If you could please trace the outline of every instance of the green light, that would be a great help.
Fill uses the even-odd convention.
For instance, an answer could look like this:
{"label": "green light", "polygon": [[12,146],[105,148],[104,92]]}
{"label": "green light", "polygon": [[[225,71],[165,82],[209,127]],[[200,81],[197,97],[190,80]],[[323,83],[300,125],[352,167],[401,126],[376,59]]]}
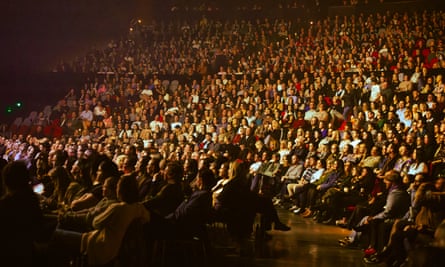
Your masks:
{"label": "green light", "polygon": [[6,111],[7,113],[11,113],[12,111],[12,107],[8,106],[10,107],[7,107]]}
{"label": "green light", "polygon": [[16,102],[16,107],[18,108],[22,107],[22,103],[20,102]]}

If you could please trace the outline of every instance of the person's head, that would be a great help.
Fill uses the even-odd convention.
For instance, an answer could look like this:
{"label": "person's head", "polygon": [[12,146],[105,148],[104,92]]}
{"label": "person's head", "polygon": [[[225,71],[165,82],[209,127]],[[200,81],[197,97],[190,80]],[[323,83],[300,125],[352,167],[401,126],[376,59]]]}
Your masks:
{"label": "person's head", "polygon": [[122,201],[129,204],[135,203],[139,201],[138,187],[135,175],[133,174],[128,174],[130,175],[125,175],[121,176],[117,184],[117,192],[118,200]]}
{"label": "person's head", "polygon": [[403,157],[404,156],[408,156],[409,154],[409,150],[407,146],[408,145],[402,144],[399,148],[399,155]]}
{"label": "person's head", "polygon": [[401,185],[402,183],[402,178],[398,172],[392,170],[387,172],[386,172],[384,176],[384,182],[386,186],[386,188],[389,188],[394,185]]}
{"label": "person's head", "polygon": [[299,160],[298,155],[294,154],[291,156],[291,164],[294,165],[298,164]]}
{"label": "person's head", "polygon": [[280,154],[278,153],[273,153],[272,156],[271,161],[275,162],[279,162],[280,160]]}
{"label": "person's head", "polygon": [[182,180],[184,172],[183,166],[180,162],[176,161],[172,161],[166,164],[165,173],[164,179],[165,178],[167,182],[176,183],[180,182]]}
{"label": "person's head", "polygon": [[353,146],[351,144],[347,144],[343,147],[343,151],[342,151],[344,155],[350,154],[353,153]]}
{"label": "person's head", "polygon": [[228,175],[229,179],[233,179],[245,177],[243,175],[244,173],[242,169],[242,165],[237,161],[233,161],[229,163]]}
{"label": "person's head", "polygon": [[3,168],[2,173],[3,184],[7,192],[15,192],[30,189],[30,175],[28,170],[24,161],[14,161],[9,163]]}
{"label": "person's head", "polygon": [[425,159],[423,149],[419,148],[417,148],[413,150],[412,155],[412,159],[415,161],[413,162],[420,163],[425,161]]}
{"label": "person's head", "polygon": [[123,169],[124,173],[131,173],[135,171],[135,166],[137,162],[137,158],[131,157],[126,157],[124,160],[123,165]]}
{"label": "person's head", "polygon": [[370,154],[372,156],[379,156],[381,152],[379,147],[375,146],[374,145],[371,149]]}
{"label": "person's head", "polygon": [[140,174],[146,174],[148,169],[147,166],[150,159],[148,156],[141,156],[137,161],[134,167],[136,172],[138,172]]}
{"label": "person's head", "polygon": [[211,170],[207,168],[203,168],[198,171],[197,180],[197,185],[200,190],[209,190],[215,185],[216,181],[215,175],[214,174]]}
{"label": "person's head", "polygon": [[107,158],[102,161],[99,165],[96,174],[96,181],[100,183],[101,184],[103,184],[104,180],[109,177],[112,176],[119,177],[119,171],[117,165],[111,160]]}
{"label": "person's head", "polygon": [[102,195],[108,199],[117,199],[117,184],[119,180],[119,178],[117,177],[109,177],[107,178],[106,178],[103,185],[102,186]]}
{"label": "person's head", "polygon": [[363,167],[361,170],[361,176],[363,177],[367,177],[369,175],[373,174],[372,169],[369,167]]}
{"label": "person's head", "polygon": [[334,161],[333,164],[332,168],[338,172],[343,172],[344,168],[344,162],[340,159],[338,159]]}
{"label": "person's head", "polygon": [[387,147],[386,146],[386,150],[387,154],[390,154],[395,155],[397,153],[395,152],[399,150],[398,149],[397,145],[393,143],[389,143]]}
{"label": "person's head", "polygon": [[445,192],[445,176],[440,176],[435,180],[434,185],[435,187],[438,192]]}
{"label": "person's head", "polygon": [[51,160],[53,165],[53,167],[59,166],[63,166],[64,165],[67,158],[67,153],[65,151],[61,150],[56,150],[52,156]]}
{"label": "person's head", "polygon": [[48,174],[52,181],[54,185],[55,189],[60,191],[62,192],[59,192],[64,194],[64,192],[68,186],[72,179],[69,173],[65,168],[61,166],[57,166],[50,170]]}
{"label": "person's head", "polygon": [[229,173],[229,162],[226,162],[222,163],[218,171],[218,175],[221,179],[225,179],[230,177],[228,175]]}
{"label": "person's head", "polygon": [[418,189],[421,184],[425,181],[425,177],[424,174],[419,174],[415,175],[413,180],[414,188],[417,189]]}
{"label": "person's head", "polygon": [[316,168],[319,169],[326,169],[326,161],[323,159],[318,159],[316,164]]}
{"label": "person's head", "polygon": [[158,158],[151,158],[148,162],[147,167],[146,165],[147,171],[147,172],[149,175],[153,175],[159,172],[160,170],[160,159]]}

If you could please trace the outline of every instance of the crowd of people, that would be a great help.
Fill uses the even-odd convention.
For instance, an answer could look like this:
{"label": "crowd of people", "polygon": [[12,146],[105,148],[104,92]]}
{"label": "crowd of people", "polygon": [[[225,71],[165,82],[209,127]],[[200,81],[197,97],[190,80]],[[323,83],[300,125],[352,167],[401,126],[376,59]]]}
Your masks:
{"label": "crowd of people", "polygon": [[[29,127],[18,127],[0,139],[5,192],[0,203],[0,211],[14,206],[14,198],[25,198],[33,212],[12,217],[24,223],[43,221],[38,210],[44,209],[47,220],[57,225],[48,250],[61,258],[87,252],[91,264],[106,263],[118,254],[106,244],[97,244],[109,227],[119,226],[121,230],[109,238],[118,243],[132,219],[138,218],[152,225],[150,236],[163,235],[188,236],[201,233],[201,226],[213,219],[225,221],[232,236],[242,239],[251,234],[255,214],[262,214],[262,230],[290,230],[279,219],[274,204],[286,207],[296,214],[329,224],[339,224],[352,230],[351,236],[338,241],[342,247],[365,246],[365,261],[373,263],[385,260],[396,266],[402,264],[411,249],[421,242],[425,244],[432,240],[434,232],[445,216],[443,207],[445,152],[444,119],[445,97],[444,72],[445,12],[427,11],[327,17],[314,21],[273,19],[223,21],[205,17],[192,21],[147,25],[137,22],[127,38],[111,42],[102,50],[95,50],[71,63],[62,63],[55,69],[62,72],[95,73],[82,88],[72,89],[53,107],[34,116]],[[2,219],[0,230],[25,228]],[[28,182],[37,190],[43,184],[39,199],[32,197]],[[115,213],[130,214],[124,222],[110,219]],[[37,238],[34,231],[22,237],[31,245]],[[11,245],[7,251],[23,251]],[[26,181],[13,181],[17,174]]]}

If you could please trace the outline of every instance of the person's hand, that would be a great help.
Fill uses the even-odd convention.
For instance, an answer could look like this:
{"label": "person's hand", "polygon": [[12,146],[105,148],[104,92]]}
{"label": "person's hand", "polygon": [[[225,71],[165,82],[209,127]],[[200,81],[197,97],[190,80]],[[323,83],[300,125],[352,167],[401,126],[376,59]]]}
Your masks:
{"label": "person's hand", "polygon": [[365,221],[365,224],[369,224],[373,219],[373,217],[372,216],[368,216]]}
{"label": "person's hand", "polygon": [[406,225],[403,229],[404,232],[411,231],[409,230],[413,229],[417,227],[414,225]]}

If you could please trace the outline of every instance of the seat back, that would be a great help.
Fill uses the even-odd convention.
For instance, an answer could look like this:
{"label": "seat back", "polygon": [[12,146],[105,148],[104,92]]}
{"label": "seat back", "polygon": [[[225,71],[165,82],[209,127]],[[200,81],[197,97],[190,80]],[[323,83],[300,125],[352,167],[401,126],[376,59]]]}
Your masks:
{"label": "seat back", "polygon": [[31,111],[28,117],[30,119],[31,123],[35,123],[36,120],[38,115],[37,111]]}
{"label": "seat back", "polygon": [[169,89],[170,81],[168,80],[163,80],[162,83],[161,83],[164,88],[164,89],[168,90]]}
{"label": "seat back", "polygon": [[179,85],[179,81],[178,80],[175,80],[171,81],[169,88],[170,93],[172,93],[173,94],[177,89]]}
{"label": "seat back", "polygon": [[11,125],[10,124],[9,131],[12,133],[10,134],[14,134],[17,133],[23,121],[23,118],[21,117],[17,117]]}
{"label": "seat back", "polygon": [[44,107],[43,112],[45,117],[48,118],[49,118],[52,112],[52,108],[51,105],[48,105]]}
{"label": "seat back", "polygon": [[128,227],[125,234],[124,238],[123,238],[115,266],[126,266],[143,267],[148,266],[149,261],[147,253],[148,250],[147,245],[147,241],[144,234],[144,222],[140,219],[135,219]]}

